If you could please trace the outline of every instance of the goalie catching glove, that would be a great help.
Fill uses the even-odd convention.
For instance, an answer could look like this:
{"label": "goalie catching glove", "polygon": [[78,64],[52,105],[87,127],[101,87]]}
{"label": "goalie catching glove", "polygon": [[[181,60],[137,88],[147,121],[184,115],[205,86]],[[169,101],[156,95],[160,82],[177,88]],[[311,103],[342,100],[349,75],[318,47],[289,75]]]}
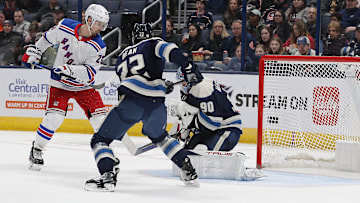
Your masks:
{"label": "goalie catching glove", "polygon": [[22,58],[22,60],[26,67],[30,67],[33,68],[32,63],[39,63],[42,55],[42,53],[39,48],[38,48],[34,45],[30,45],[26,50]]}

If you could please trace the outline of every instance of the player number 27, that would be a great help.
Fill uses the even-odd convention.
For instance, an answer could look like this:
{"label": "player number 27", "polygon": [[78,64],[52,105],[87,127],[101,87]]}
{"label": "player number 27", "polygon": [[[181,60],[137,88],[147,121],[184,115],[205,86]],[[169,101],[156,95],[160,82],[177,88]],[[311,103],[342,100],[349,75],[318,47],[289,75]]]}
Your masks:
{"label": "player number 27", "polygon": [[212,101],[207,101],[209,102],[201,102],[200,104],[200,108],[202,111],[203,112],[214,112],[214,105]]}

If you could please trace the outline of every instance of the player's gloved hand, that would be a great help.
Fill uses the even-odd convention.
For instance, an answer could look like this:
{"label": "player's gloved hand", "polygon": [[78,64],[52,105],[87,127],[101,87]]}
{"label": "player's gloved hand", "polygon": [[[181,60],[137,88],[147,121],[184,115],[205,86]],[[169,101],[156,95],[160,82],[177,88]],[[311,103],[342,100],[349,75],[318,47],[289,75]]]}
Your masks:
{"label": "player's gloved hand", "polygon": [[64,65],[56,67],[56,70],[55,68],[54,73],[59,75],[63,74],[69,76],[73,76],[74,74],[73,69],[70,65],[64,64]]}
{"label": "player's gloved hand", "polygon": [[202,76],[198,69],[197,65],[195,63],[189,62],[189,64],[186,68],[185,66],[184,78],[186,82],[192,83],[196,83],[201,81],[202,80]]}
{"label": "player's gloved hand", "polygon": [[165,81],[166,94],[167,94],[171,93],[174,89],[174,83],[170,81],[166,80]]}
{"label": "player's gloved hand", "polygon": [[33,62],[38,63],[39,63],[42,55],[42,52],[34,45],[30,45],[26,50],[22,58],[22,60],[25,65],[25,66],[33,68],[32,64]]}
{"label": "player's gloved hand", "polygon": [[178,140],[178,141],[182,141],[184,142],[188,139],[190,138],[190,134],[192,131],[192,129],[181,129],[174,135],[172,136]]}

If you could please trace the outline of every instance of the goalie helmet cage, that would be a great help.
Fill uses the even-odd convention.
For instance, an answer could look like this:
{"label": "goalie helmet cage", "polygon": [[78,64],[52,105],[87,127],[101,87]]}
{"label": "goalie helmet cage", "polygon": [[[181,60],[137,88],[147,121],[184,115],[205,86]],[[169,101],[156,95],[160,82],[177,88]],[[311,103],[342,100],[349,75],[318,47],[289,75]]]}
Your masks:
{"label": "goalie helmet cage", "polygon": [[346,140],[354,142],[360,142],[360,111],[359,74],[360,58],[352,57],[332,57],[298,56],[265,55],[260,59],[259,68],[259,84],[257,148],[257,168],[268,167],[310,167],[331,168],[335,167],[334,161],[336,140]]}

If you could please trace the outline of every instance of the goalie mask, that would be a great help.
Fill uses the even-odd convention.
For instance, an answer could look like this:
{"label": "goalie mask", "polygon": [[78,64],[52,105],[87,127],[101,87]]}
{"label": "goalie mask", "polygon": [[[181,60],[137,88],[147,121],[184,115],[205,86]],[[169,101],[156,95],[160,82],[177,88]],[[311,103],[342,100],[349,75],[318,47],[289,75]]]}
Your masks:
{"label": "goalie mask", "polygon": [[181,70],[181,66],[180,68],[178,68],[176,75],[176,81],[180,81],[184,80],[184,81],[180,86],[180,91],[185,94],[188,94],[190,87],[191,89],[190,83],[186,82],[184,79],[184,74]]}
{"label": "goalie mask", "polygon": [[[92,4],[86,9],[85,14],[85,21],[90,33],[91,33],[91,29],[95,23],[95,21],[98,21],[105,24],[102,30],[103,32],[107,28],[109,19],[109,13],[106,8],[101,5],[97,4]],[[88,23],[88,18],[91,17],[91,24]]]}
{"label": "goalie mask", "polygon": [[152,37],[153,35],[153,31],[151,25],[149,23],[141,24],[136,23],[135,25],[134,23],[134,27],[132,31],[132,43],[135,44],[145,39],[148,39]]}

